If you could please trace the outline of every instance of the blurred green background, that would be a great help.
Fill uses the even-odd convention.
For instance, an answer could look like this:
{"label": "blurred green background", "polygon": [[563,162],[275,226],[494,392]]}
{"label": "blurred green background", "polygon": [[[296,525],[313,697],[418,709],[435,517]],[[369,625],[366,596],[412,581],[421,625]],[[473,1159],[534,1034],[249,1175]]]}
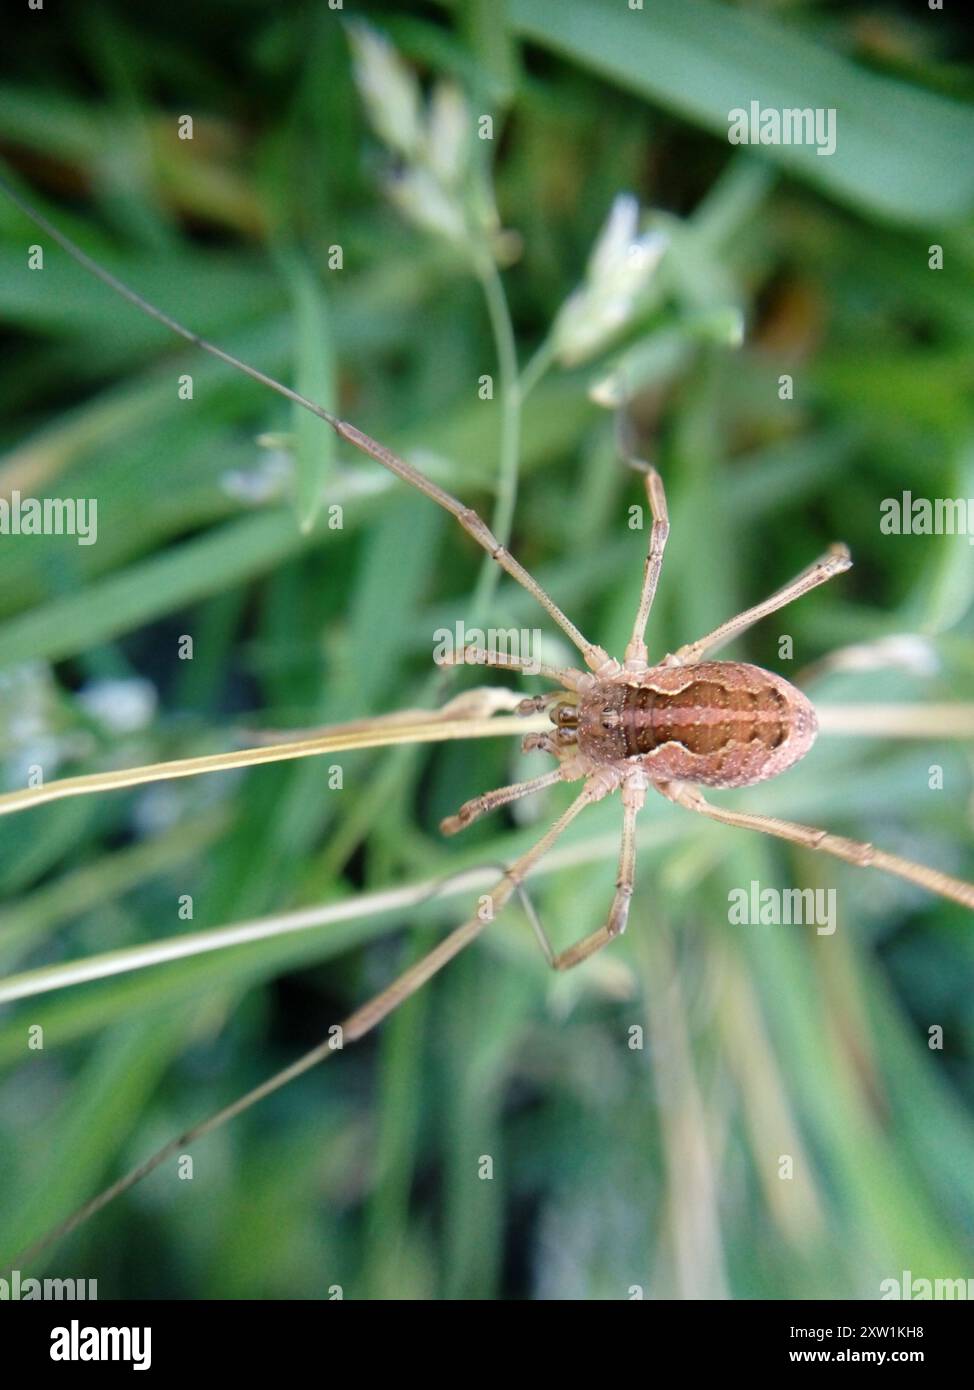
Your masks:
{"label": "blurred green background", "polygon": [[[642,486],[615,454],[612,415],[589,396],[628,347],[639,367],[632,416],[667,485],[673,529],[648,641],[657,657],[774,589],[841,536],[857,566],[727,650],[803,680],[818,703],[965,700],[974,696],[974,558],[966,538],[882,536],[879,505],[886,496],[974,497],[973,83],[957,21],[910,5],[651,3],[640,13],[615,0],[326,5],[176,2],[167,6],[89,4],[24,15],[1,63],[0,151],[8,178],[141,293],[248,361],[301,387],[409,457],[489,517],[519,481],[511,547],[589,635],[621,656],[639,591],[647,535],[627,525]],[[974,1276],[974,939],[970,914],[907,885],[696,819],[653,796],[641,818],[638,887],[626,939],[566,978],[549,975],[518,905],[381,1031],[196,1146],[193,1182],[160,1171],[49,1254],[47,1273],[98,1278],[100,1297],[283,1297],[512,1298],[877,1297],[883,1278]],[[1,493],[98,498],[99,541],[0,537],[0,754],[6,789],[22,785],[33,762],[59,776],[220,750],[266,729],[300,728],[437,702],[483,680],[483,672],[435,678],[433,631],[455,623],[544,628],[547,655],[571,659],[562,639],[508,580],[486,590],[480,553],[441,512],[264,390],[174,339],[90,279],[0,197]],[[479,791],[548,765],[495,741],[346,755],[342,791],[328,788],[328,758],[64,801],[0,821],[0,960],[7,973],[511,860],[569,799],[565,787],[443,841],[438,820]],[[460,919],[470,900],[447,886],[435,903],[260,942],[37,997],[0,1013],[0,1238],[4,1259],[181,1129],[287,1063]],[[816,823],[971,878],[971,751],[918,719],[918,740],[823,738],[804,763],[776,782],[716,799]],[[475,212],[490,229],[491,184],[502,229],[499,272],[394,207],[382,184],[409,194],[409,162],[372,128],[356,83],[344,21],[357,16],[388,37],[426,94],[451,78],[495,131],[471,153]],[[551,362],[524,404],[519,453],[511,452],[509,305],[520,364],[529,361],[577,284],[617,193],[631,191],[671,238],[652,290],[619,339],[583,363]],[[616,798],[585,813],[529,889],[558,947],[598,926],[611,898],[621,810]],[[837,108],[838,152],[731,149],[726,110],[752,101]],[[728,924],[727,891],[751,882],[837,888],[838,930]],[[891,659],[868,670],[823,670],[821,657],[855,643]],[[26,270],[26,246],[45,243],[44,272]],[[193,374],[194,401],[177,398],[179,374]],[[41,1024],[45,1050],[27,1050],[27,1027]],[[194,140],[175,138],[180,115],[193,114]],[[795,400],[778,399],[780,374],[794,376]]]}

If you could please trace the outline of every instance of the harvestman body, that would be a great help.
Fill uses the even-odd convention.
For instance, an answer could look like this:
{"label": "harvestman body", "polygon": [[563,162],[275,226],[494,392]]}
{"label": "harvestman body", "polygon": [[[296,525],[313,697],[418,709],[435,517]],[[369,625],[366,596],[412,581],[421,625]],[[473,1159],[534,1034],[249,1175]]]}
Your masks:
{"label": "harvestman body", "polygon": [[[549,964],[560,971],[577,965],[625,930],[634,883],[636,819],[650,787],[685,808],[731,826],[757,830],[862,866],[879,868],[974,910],[974,885],[915,862],[817,828],[710,804],[699,787],[732,788],[758,783],[780,774],[809,752],[818,729],[813,707],[802,693],[779,676],[747,663],[703,660],[706,655],[768,615],[850,567],[849,551],[839,543],[769,598],[651,666],[643,637],[657,587],[669,527],[663,482],[654,467],[631,460],[643,472],[653,521],[639,607],[622,663],[589,642],[477,514],[377,441],[303,396],[205,340],[152,305],[100,266],[0,179],[0,187],[25,214],[87,270],[173,332],[313,413],[343,438],[447,510],[504,571],[529,591],[580,652],[587,669],[557,668],[472,648],[457,655],[456,662],[540,674],[558,685],[556,693],[524,699],[519,708],[525,714],[547,709],[553,725],[551,734],[527,736],[525,746],[554,754],[559,765],[544,775],[479,795],[442,823],[443,832],[453,834],[486,813],[562,781],[583,781],[580,793],[538,842],[509,867],[477,912],[388,987],[345,1020],[340,1029],[346,1043],[361,1038],[482,932],[541,858],[585,807],[618,790],[624,810],[616,893],[605,925],[557,955],[541,934]],[[33,1247],[31,1254],[72,1229],[171,1156],[334,1053],[331,1038],[239,1100],[178,1137],[87,1204]]]}

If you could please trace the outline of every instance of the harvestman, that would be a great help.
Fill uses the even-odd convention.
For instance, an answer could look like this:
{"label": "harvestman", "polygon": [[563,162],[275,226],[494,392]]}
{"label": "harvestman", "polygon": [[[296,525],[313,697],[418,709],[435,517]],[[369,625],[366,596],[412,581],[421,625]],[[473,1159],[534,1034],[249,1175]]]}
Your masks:
{"label": "harvestman", "polygon": [[[443,833],[454,834],[485,814],[562,781],[583,781],[581,792],[534,846],[510,865],[474,916],[341,1024],[342,1042],[359,1040],[475,939],[520,887],[525,877],[584,808],[619,790],[624,813],[615,896],[605,924],[557,955],[539,931],[549,966],[563,971],[579,964],[625,931],[634,884],[636,820],[650,788],[689,810],[728,825],[755,830],[866,867],[879,868],[974,910],[974,885],[868,844],[779,818],[728,810],[708,802],[699,787],[732,788],[752,785],[776,776],[805,756],[818,733],[815,711],[805,695],[781,677],[747,663],[703,659],[762,619],[851,567],[849,549],[838,543],[772,596],[650,666],[644,637],[659,578],[669,527],[663,480],[653,466],[642,464],[652,522],[640,601],[622,663],[589,641],[475,513],[376,440],[303,396],[200,337],[152,305],[103,268],[0,180],[0,188],[77,262],[121,296],[183,338],[318,416],[342,438],[443,507],[504,571],[529,592],[579,651],[587,669],[551,667],[469,647],[456,661],[540,675],[558,686],[555,692],[521,701],[520,713],[548,712],[553,731],[524,738],[524,747],[554,754],[559,766],[540,776],[481,794],[441,823]],[[181,1135],[91,1201],[25,1253],[31,1255],[68,1232],[173,1155],[331,1055],[335,1042],[329,1040],[204,1122]]]}

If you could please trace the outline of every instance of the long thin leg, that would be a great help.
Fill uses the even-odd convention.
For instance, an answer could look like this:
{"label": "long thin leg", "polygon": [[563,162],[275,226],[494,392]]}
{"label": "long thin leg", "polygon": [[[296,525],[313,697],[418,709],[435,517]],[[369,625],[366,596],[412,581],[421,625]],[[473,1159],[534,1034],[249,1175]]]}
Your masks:
{"label": "long thin leg", "polygon": [[[339,435],[425,494],[454,516],[463,528],[505,571],[528,591],[562,629],[582,654],[586,663],[594,672],[606,675],[618,670],[618,666],[603,649],[590,643],[518,561],[502,546],[479,515],[427,478],[415,468],[354,426],[314,407],[314,412],[327,420]],[[301,404],[312,404],[302,399]]]}
{"label": "long thin leg", "polygon": [[527,658],[522,659],[501,652],[468,646],[461,651],[443,657],[441,663],[446,666],[481,665],[491,668],[517,671],[525,674],[541,676],[571,690],[577,690],[591,684],[592,677],[576,668],[556,667]]}
{"label": "long thin leg", "polygon": [[440,829],[444,835],[452,835],[466,828],[484,815],[490,812],[555,784],[561,780],[561,769],[558,767],[535,778],[486,792],[464,803],[456,814],[441,820]]}
{"label": "long thin leg", "polygon": [[414,467],[350,423],[344,421],[314,402],[208,341],[153,305],[92,259],[71,239],[23,199],[1,178],[0,188],[24,214],[38,225],[79,264],[130,303],[192,344],[309,411],[324,421],[341,437],[423,493],[454,516],[463,528],[503,569],[533,596],[582,653],[587,665],[594,671],[607,675],[618,670],[618,664],[612,661],[604,650],[588,642],[581,633],[533,578],[498,541],[484,521],[471,509],[426,477]]}
{"label": "long thin leg", "polygon": [[347,1018],[330,1038],[226,1107],[178,1136],[84,1205],[17,1256],[11,1264],[22,1267],[148,1175],[169,1158],[184,1151],[193,1142],[216,1129],[328,1058],[347,1043],[359,1040],[413,994],[468,945],[490,924],[537,862],[542,858],[581,810],[604,795],[608,786],[597,777],[590,778],[573,802],[537,842],[509,868],[472,918],[455,929],[415,965],[406,970],[390,985]]}
{"label": "long thin leg", "polygon": [[577,797],[534,846],[514,863],[480,904],[477,913],[468,921],[457,928],[415,965],[405,972],[385,990],[354,1013],[342,1026],[343,1040],[353,1041],[362,1037],[425,983],[468,944],[476,938],[499,913],[534,865],[551,847],[582,809],[598,798],[599,794],[588,781]]}
{"label": "long thin leg", "polygon": [[852,563],[848,549],[843,543],[837,543],[789,583],[763,602],[737,615],[695,642],[680,647],[668,661],[672,664],[693,664],[701,660],[704,654],[722,645],[763,618],[785,606],[804,594],[850,568]]}
{"label": "long thin leg", "polygon": [[553,969],[563,971],[573,968],[607,945],[625,931],[628,920],[630,904],[634,889],[635,869],[635,831],[638,814],[645,801],[646,783],[641,777],[630,779],[622,787],[623,827],[615,894],[608,918],[605,924],[572,946],[556,955],[538,922],[536,929],[548,962]]}
{"label": "long thin leg", "polygon": [[818,850],[862,867],[874,867],[919,885],[933,893],[974,909],[974,885],[932,868],[878,849],[870,844],[833,835],[824,830],[772,817],[734,811],[715,806],[706,800],[698,788],[685,784],[672,782],[655,784],[663,794],[678,804],[724,824],[759,831],[814,850]]}
{"label": "long thin leg", "polygon": [[639,464],[640,471],[645,471],[647,497],[653,519],[641,595],[630,640],[625,651],[624,667],[627,671],[640,672],[648,668],[648,654],[645,640],[645,630],[655,596],[661,570],[664,552],[669,532],[669,521],[663,482],[657,470],[649,464]]}

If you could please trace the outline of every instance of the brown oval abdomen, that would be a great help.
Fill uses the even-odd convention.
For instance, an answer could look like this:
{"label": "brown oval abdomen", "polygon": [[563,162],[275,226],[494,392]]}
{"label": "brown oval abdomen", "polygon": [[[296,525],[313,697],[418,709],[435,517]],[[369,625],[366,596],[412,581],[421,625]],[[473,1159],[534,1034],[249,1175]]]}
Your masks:
{"label": "brown oval abdomen", "polygon": [[748,687],[730,688],[720,681],[697,679],[677,693],[668,694],[649,687],[628,687],[621,714],[626,757],[647,754],[666,743],[677,742],[692,754],[702,757],[718,754],[732,743],[743,744],[758,743],[769,752],[781,746],[787,735],[787,705],[779,691],[769,684],[759,691]]}
{"label": "brown oval abdomen", "polygon": [[579,711],[578,734],[579,749],[597,761],[639,762],[653,780],[681,780],[719,787],[745,786],[775,776],[800,759],[810,749],[818,729],[814,709],[802,693],[779,676],[746,663],[714,661],[686,667],[654,667],[627,682],[607,682],[582,701]]}

